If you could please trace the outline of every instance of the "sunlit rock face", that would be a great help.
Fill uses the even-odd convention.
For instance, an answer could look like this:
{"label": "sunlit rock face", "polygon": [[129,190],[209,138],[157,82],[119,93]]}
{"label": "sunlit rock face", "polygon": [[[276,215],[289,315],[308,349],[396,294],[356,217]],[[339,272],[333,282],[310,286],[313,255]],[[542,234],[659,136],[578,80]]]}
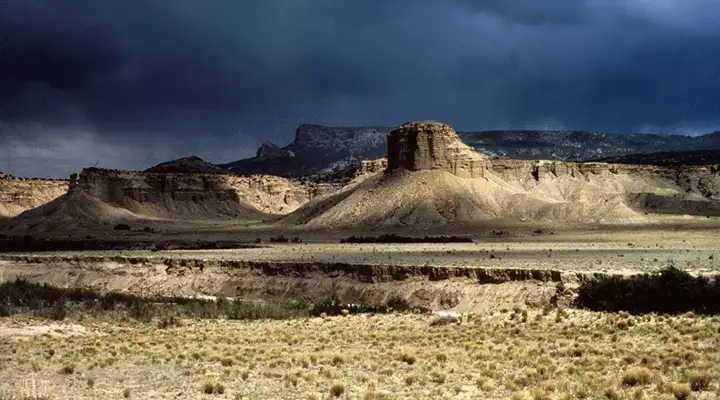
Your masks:
{"label": "sunlit rock face", "polygon": [[412,171],[427,170],[444,170],[457,176],[471,178],[484,176],[489,161],[479,154],[472,148],[464,144],[459,138],[453,128],[446,124],[432,121],[422,121],[420,122],[406,123],[392,130],[387,136],[388,152],[388,170],[390,171],[400,168]]}

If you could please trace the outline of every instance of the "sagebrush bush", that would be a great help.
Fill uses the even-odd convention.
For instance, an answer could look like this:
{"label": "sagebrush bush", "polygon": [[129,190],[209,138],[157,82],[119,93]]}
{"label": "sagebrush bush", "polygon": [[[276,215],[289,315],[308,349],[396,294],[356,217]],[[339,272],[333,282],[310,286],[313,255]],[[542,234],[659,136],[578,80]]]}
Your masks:
{"label": "sagebrush bush", "polygon": [[224,394],[225,390],[225,389],[224,385],[218,382],[215,382],[209,379],[206,379],[203,384],[202,388],[202,392],[206,394]]}
{"label": "sagebrush bush", "polygon": [[689,384],[685,383],[675,383],[670,386],[670,390],[674,397],[678,400],[684,400],[688,399],[691,394],[691,388]]}
{"label": "sagebrush bush", "polygon": [[712,376],[707,372],[703,372],[693,371],[688,376],[689,383],[692,391],[703,391],[708,389],[712,380]]}
{"label": "sagebrush bush", "polygon": [[416,357],[413,355],[405,353],[405,354],[402,355],[400,359],[404,362],[410,365],[413,365],[416,361]]}
{"label": "sagebrush bush", "polygon": [[330,390],[330,394],[334,397],[339,397],[343,395],[345,391],[345,388],[343,384],[339,383],[335,383],[331,386]]}
{"label": "sagebrush bush", "polygon": [[158,328],[161,329],[165,329],[173,327],[178,327],[183,326],[181,322],[177,317],[173,316],[168,316],[170,317],[163,317],[158,323]]}
{"label": "sagebrush bush", "polygon": [[623,375],[622,380],[623,385],[628,386],[636,386],[645,385],[649,383],[651,379],[652,375],[649,369],[645,367],[632,367],[626,371]]}
{"label": "sagebrush bush", "polygon": [[337,354],[333,356],[332,360],[332,364],[335,366],[339,366],[343,364],[344,364],[345,360],[343,356],[338,354]]}
{"label": "sagebrush bush", "polygon": [[59,372],[62,374],[69,375],[73,374],[75,371],[75,365],[73,364],[66,364],[62,366]]}
{"label": "sagebrush bush", "polygon": [[275,243],[286,243],[290,240],[282,234],[279,235],[274,237],[272,237],[270,238],[270,242]]}

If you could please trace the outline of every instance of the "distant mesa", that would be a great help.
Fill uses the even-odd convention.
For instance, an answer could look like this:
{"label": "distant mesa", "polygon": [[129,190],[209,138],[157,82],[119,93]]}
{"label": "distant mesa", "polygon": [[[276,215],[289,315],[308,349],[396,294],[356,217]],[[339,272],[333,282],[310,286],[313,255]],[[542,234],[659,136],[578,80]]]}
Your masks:
{"label": "distant mesa", "polygon": [[388,158],[388,171],[403,168],[410,171],[431,170],[444,170],[460,177],[482,177],[487,167],[487,159],[462,142],[453,128],[446,124],[434,121],[419,121],[406,123],[390,131],[387,136]]}
{"label": "distant mesa", "polygon": [[265,160],[273,158],[277,158],[286,156],[293,157],[295,156],[292,151],[280,148],[278,145],[270,141],[264,141],[258,149],[256,155],[256,160]]}
{"label": "distant mesa", "polygon": [[218,165],[227,170],[240,175],[264,174],[288,177],[295,177],[306,176],[341,169],[346,166],[359,167],[359,159],[379,159],[385,154],[385,145],[386,135],[390,128],[376,127],[333,127],[309,124],[302,124],[295,130],[295,139],[288,145],[281,147],[269,141],[263,143],[258,149],[254,157]]}
{"label": "distant mesa", "polygon": [[196,156],[192,156],[162,163],[148,169],[144,172],[159,173],[227,173],[227,171]]}

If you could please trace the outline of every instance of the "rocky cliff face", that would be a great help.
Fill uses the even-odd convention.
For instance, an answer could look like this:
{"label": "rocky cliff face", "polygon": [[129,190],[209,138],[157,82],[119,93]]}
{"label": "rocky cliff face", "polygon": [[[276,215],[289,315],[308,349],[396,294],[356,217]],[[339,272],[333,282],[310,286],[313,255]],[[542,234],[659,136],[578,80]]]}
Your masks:
{"label": "rocky cliff face", "polygon": [[313,190],[308,186],[297,181],[286,178],[274,176],[227,176],[228,183],[233,189],[240,200],[263,212],[271,214],[284,214],[293,211],[308,201],[313,197]]}
{"label": "rocky cliff face", "polygon": [[411,171],[428,170],[445,170],[457,176],[473,178],[483,176],[487,166],[487,161],[459,139],[455,131],[448,125],[437,122],[427,121],[407,123],[391,131],[387,136],[388,156],[388,170],[403,168]]}
{"label": "rocky cliff face", "polygon": [[294,157],[295,155],[292,151],[280,148],[278,145],[270,141],[265,141],[258,149],[256,155],[256,159],[261,160],[265,160],[274,158],[287,157]]}
{"label": "rocky cliff face", "polygon": [[308,200],[310,195],[306,187],[286,178],[267,176],[258,176],[244,177],[227,174],[159,173],[149,173],[88,168],[81,173],[78,179],[77,188],[85,193],[109,204],[129,206],[136,204],[156,207],[171,213],[185,209],[192,210],[198,207],[211,215],[216,206],[225,211],[221,214],[243,213],[253,210],[274,214],[292,211]]}
{"label": "rocky cliff face", "polygon": [[266,142],[259,148],[256,157],[219,165],[222,168],[241,175],[262,174],[290,177],[307,176],[320,173],[332,173],[359,166],[361,159],[376,159],[382,157],[385,153],[385,136],[390,129],[379,127],[330,127],[317,125],[303,124],[296,129],[294,141],[285,147],[279,147],[271,143]]}
{"label": "rocky cliff face", "polygon": [[557,161],[511,160],[491,160],[489,163],[491,171],[504,179],[510,179],[534,185],[543,180],[563,177],[589,179],[594,176],[609,175],[620,175],[647,180],[651,182],[669,182],[681,189],[681,194],[698,194],[706,198],[720,199],[720,165],[689,165],[663,166],[632,164],[618,164],[599,162],[578,163]]}
{"label": "rocky cliff face", "polygon": [[373,149],[384,145],[384,137],[389,129],[382,127],[331,127],[319,125],[307,124],[302,124],[296,130],[295,141],[289,146],[300,148],[310,147],[313,148],[329,148],[349,152],[355,154],[368,149]]}
{"label": "rocky cliff face", "polygon": [[0,173],[0,217],[13,217],[25,211],[49,202],[67,192],[69,184],[69,180],[32,178],[18,178],[13,176]]}

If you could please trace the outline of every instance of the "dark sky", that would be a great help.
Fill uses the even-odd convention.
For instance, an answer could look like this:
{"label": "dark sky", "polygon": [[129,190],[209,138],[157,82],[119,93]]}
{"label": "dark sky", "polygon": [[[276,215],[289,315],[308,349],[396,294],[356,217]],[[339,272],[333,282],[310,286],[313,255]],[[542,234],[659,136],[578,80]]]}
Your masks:
{"label": "dark sky", "polygon": [[97,162],[100,167],[135,169],[182,156],[197,155],[213,162],[225,162],[251,156],[262,141],[269,139],[283,145],[292,140],[295,127],[302,122],[332,125],[394,125],[417,119],[438,119],[462,130],[517,128],[568,129],[621,132],[669,132],[693,134],[720,129],[720,4],[715,0],[279,0],[1,0],[0,11],[0,171],[27,176],[63,176]]}

